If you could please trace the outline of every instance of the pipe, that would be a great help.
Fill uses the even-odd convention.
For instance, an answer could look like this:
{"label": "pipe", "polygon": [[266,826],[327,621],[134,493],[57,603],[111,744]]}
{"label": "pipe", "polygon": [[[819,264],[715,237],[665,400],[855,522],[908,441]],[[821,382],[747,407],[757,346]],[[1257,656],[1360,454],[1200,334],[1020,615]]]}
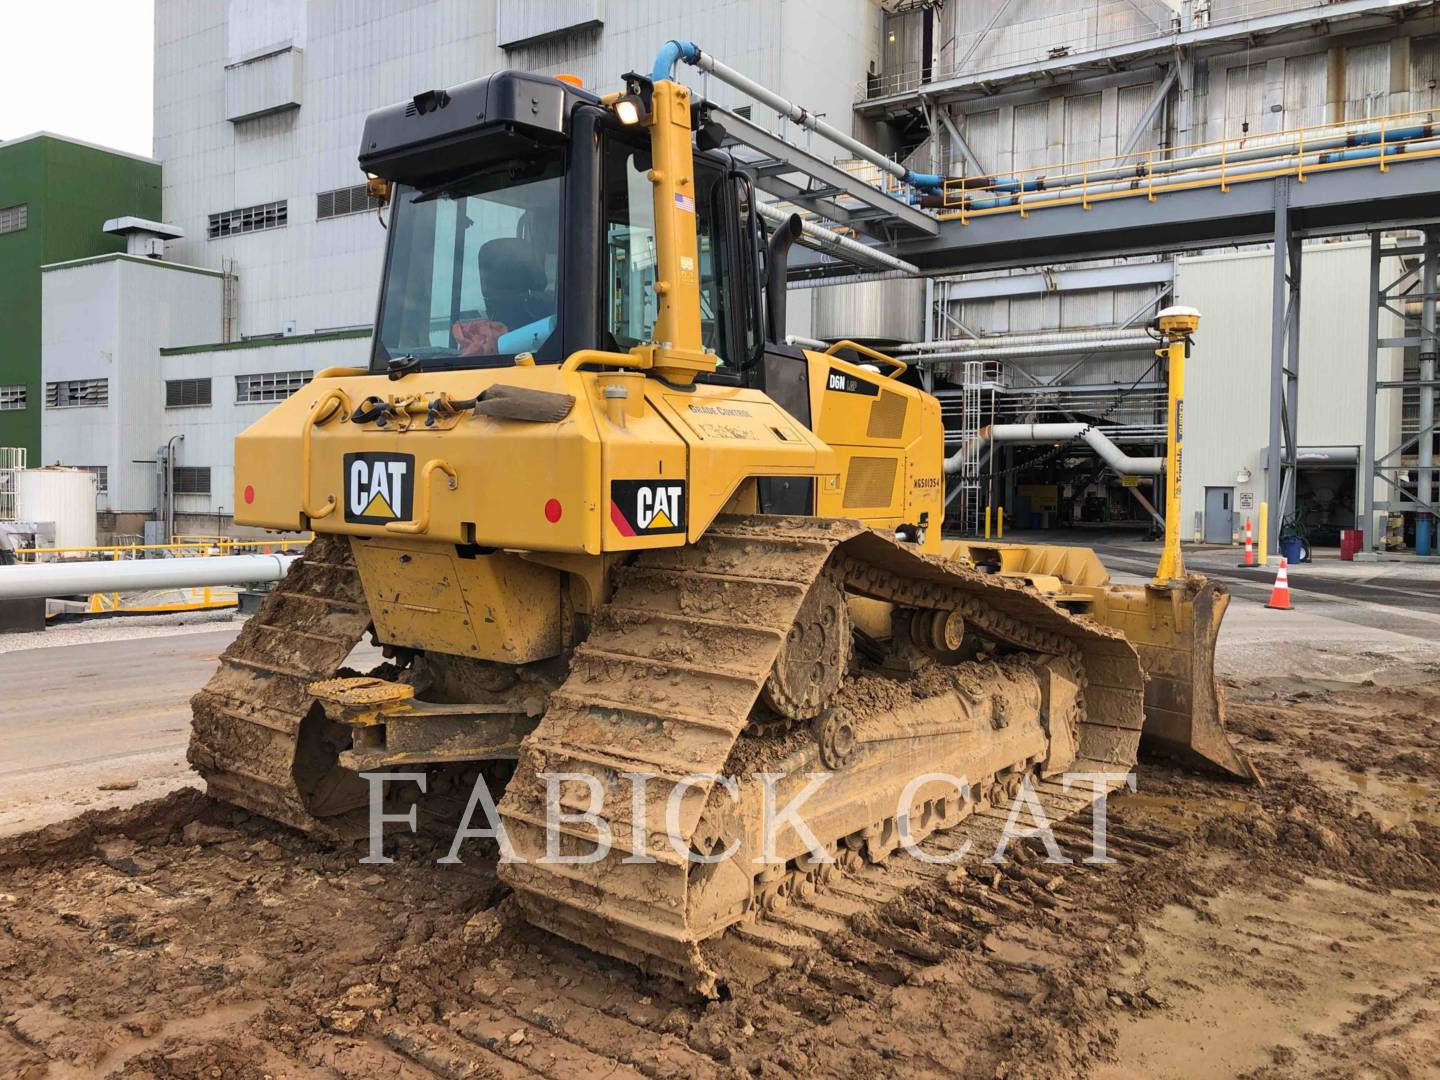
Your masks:
{"label": "pipe", "polygon": [[667,42],[659,52],[650,76],[653,83],[672,78],[675,64],[682,61],[712,75],[722,82],[771,108],[788,119],[816,133],[914,187],[928,191],[940,191],[944,178],[934,174],[915,173],[851,136],[820,120],[808,111],[722,63],[703,51],[690,40],[677,39]]}
{"label": "pipe", "polygon": [[1156,339],[1144,332],[1126,331],[1123,327],[1097,330],[1047,331],[1018,334],[1005,334],[974,338],[958,338],[911,343],[900,346],[898,352],[947,351],[980,348],[1031,345],[1044,345],[1064,343],[1081,344],[1133,338],[1137,345],[1156,346]]}
{"label": "pipe", "polygon": [[[1388,159],[1402,156],[1407,152],[1440,150],[1440,137],[1411,143],[1314,153],[1308,148],[1303,156],[1292,155],[1256,161],[1235,167],[1228,160],[1224,166],[1189,173],[1183,178],[1188,184],[1216,180],[1240,182],[1257,174],[1269,174],[1275,171],[1361,160]],[[1023,204],[1026,208],[1037,207],[1056,201],[1080,197],[1082,192],[1089,197],[1115,192],[1145,190],[1148,180],[1130,173],[1128,179],[1097,183],[1071,182],[1048,188],[1043,180],[1026,183]],[[968,211],[1021,205],[1021,193],[968,200],[965,205]],[[1161,170],[1157,166],[1156,173],[1181,171],[1177,169]],[[1187,170],[1194,164],[1180,159]]]}
{"label": "pipe", "polygon": [[229,586],[279,581],[298,556],[267,554],[248,555],[60,563],[20,564],[0,567],[0,600],[41,598],[107,592],[129,592],[160,588]]}
{"label": "pipe", "polygon": [[1355,446],[1321,447],[1299,448],[1296,453],[1297,464],[1318,464],[1344,466],[1357,464],[1359,460],[1359,448]]}
{"label": "pipe", "polygon": [[905,359],[930,364],[956,363],[970,361],[1020,359],[1061,355],[1068,356],[1078,353],[1090,354],[1095,353],[1147,351],[1153,350],[1155,343],[1153,339],[1137,340],[1127,337],[1075,344],[1064,342],[1041,346],[1011,345],[960,349],[951,352],[914,354],[907,355]]}
{"label": "pipe", "polygon": [[[1305,144],[1297,138],[1267,141],[1265,135],[1253,140],[1247,148],[1231,151],[1227,148],[1203,151],[1181,157],[1142,161],[1087,172],[1083,182],[1091,186],[1111,180],[1144,181],[1147,176],[1156,176],[1191,170],[1208,163],[1225,165],[1228,174],[1229,166],[1296,155],[1302,150],[1307,154],[1374,146],[1377,154],[1383,136],[1387,153],[1402,150],[1401,144],[1435,134],[1435,125],[1425,124],[1382,131],[1373,124],[1351,132],[1318,139]],[[1036,192],[1080,187],[1082,182],[1078,177],[1056,183],[1040,175],[1023,181],[1017,177],[994,178],[985,186],[993,191],[1003,193]]]}
{"label": "pipe", "polygon": [[783,339],[785,333],[787,302],[786,284],[789,248],[803,233],[803,223],[798,214],[791,214],[771,235],[767,249],[765,293],[768,340],[777,342]]}
{"label": "pipe", "polygon": [[1083,440],[1108,465],[1122,475],[1161,475],[1165,460],[1160,457],[1139,458],[1128,455],[1095,426],[1081,423],[991,425],[983,427],[972,442],[945,460],[944,471],[948,476],[960,472],[964,459],[973,446],[978,452],[989,445],[1002,443],[1023,444],[1061,443],[1078,439]]}
{"label": "pipe", "polygon": [[[917,277],[921,272],[917,266],[870,246],[844,236],[831,230],[802,219],[802,234],[798,241],[808,247],[837,256],[850,262],[875,268],[898,271]],[[779,210],[768,204],[756,202],[756,212],[771,224],[784,225],[792,215]]]}

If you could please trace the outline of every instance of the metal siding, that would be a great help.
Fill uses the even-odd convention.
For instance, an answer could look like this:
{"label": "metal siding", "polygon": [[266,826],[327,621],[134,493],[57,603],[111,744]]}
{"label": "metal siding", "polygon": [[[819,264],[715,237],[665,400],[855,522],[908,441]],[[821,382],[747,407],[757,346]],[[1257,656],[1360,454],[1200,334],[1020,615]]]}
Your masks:
{"label": "metal siding", "polygon": [[[1153,82],[1139,85],[1118,88],[1116,104],[1116,135],[1114,152],[1118,153],[1129,139],[1154,94],[1156,87]],[[1150,123],[1135,143],[1134,150],[1139,151],[1149,150],[1157,146],[1161,118],[1165,112],[1162,107],[1151,119]]]}
{"label": "metal siding", "polygon": [[1019,170],[1043,166],[1049,163],[1048,144],[1048,130],[1050,106],[1048,101],[1044,101],[1013,108],[1013,133],[1012,137],[1013,157],[1012,169]]}
{"label": "metal siding", "polygon": [[1390,80],[1390,46],[1388,42],[1353,46],[1345,50],[1345,89],[1344,118],[1353,119],[1386,114]]}
{"label": "metal siding", "polygon": [[1284,109],[1284,127],[1288,129],[1324,124],[1327,116],[1328,80],[1328,56],[1322,52],[1287,58],[1285,62]]}
{"label": "metal siding", "polygon": [[[1264,456],[1269,439],[1271,289],[1272,261],[1269,251],[1180,258],[1177,265],[1177,302],[1198,308],[1203,315],[1191,362],[1187,365],[1185,467],[1182,523],[1187,536],[1203,503],[1204,486],[1231,486],[1256,493],[1256,506],[1264,496]],[[1301,445],[1357,445],[1363,443],[1369,242],[1307,246],[1302,271],[1299,436]],[[1377,446],[1393,446],[1399,418],[1392,406],[1377,414]],[[1392,377],[1398,350],[1388,350],[1380,356],[1381,378]],[[1397,319],[1387,314],[1381,321],[1381,335],[1398,334]],[[1243,466],[1253,474],[1249,484],[1236,484],[1236,475]]]}
{"label": "metal siding", "polygon": [[544,3],[536,3],[532,0],[498,0],[496,7],[496,40],[500,47],[507,48],[542,37],[601,23],[603,19],[601,0],[548,0]]}
{"label": "metal siding", "polygon": [[1065,97],[1064,102],[1064,144],[1060,151],[1060,159],[1065,162],[1078,162],[1096,158],[1111,151],[1110,147],[1104,145],[1101,116],[1103,94],[1098,93]]}

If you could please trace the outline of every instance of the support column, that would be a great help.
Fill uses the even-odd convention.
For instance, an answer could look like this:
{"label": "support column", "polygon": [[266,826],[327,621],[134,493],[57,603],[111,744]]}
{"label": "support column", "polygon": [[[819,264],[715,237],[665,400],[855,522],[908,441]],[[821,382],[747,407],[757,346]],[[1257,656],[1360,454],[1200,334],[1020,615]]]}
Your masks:
{"label": "support column", "polygon": [[[1424,506],[1433,505],[1435,394],[1436,342],[1436,283],[1437,234],[1431,228],[1424,231],[1424,245],[1422,271],[1422,296],[1418,374],[1420,386],[1418,428],[1420,435],[1417,451],[1418,477],[1418,502]],[[1416,518],[1416,554],[1431,556],[1434,518],[1428,510],[1419,509]]]}
{"label": "support column", "polygon": [[1365,432],[1361,458],[1357,465],[1357,493],[1356,506],[1361,509],[1358,525],[1362,534],[1361,549],[1367,551],[1379,549],[1375,534],[1375,488],[1376,432],[1379,318],[1381,303],[1381,232],[1370,233],[1369,300],[1366,372],[1367,376]]}
{"label": "support column", "polygon": [[1291,252],[1288,211],[1289,186],[1287,178],[1278,178],[1275,182],[1271,365],[1268,462],[1266,486],[1268,502],[1271,508],[1270,535],[1266,537],[1267,550],[1278,551],[1279,528],[1287,512],[1284,499],[1289,495],[1287,480],[1293,468],[1294,450],[1287,407],[1289,393],[1286,349],[1290,318],[1287,301],[1291,298],[1286,263]]}

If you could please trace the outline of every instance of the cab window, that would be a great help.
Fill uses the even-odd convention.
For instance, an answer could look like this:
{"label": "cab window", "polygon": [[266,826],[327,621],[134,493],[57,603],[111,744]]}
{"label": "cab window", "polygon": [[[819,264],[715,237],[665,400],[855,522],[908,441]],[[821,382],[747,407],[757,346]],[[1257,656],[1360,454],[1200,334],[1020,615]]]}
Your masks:
{"label": "cab window", "polygon": [[529,351],[542,362],[559,360],[558,308],[561,244],[562,161],[558,153],[530,159],[498,163],[464,180],[431,191],[399,187],[393,205],[392,232],[375,349],[376,368],[399,356],[415,356],[426,367],[493,366],[512,363],[516,354]]}
{"label": "cab window", "polygon": [[[652,165],[648,146],[614,135],[608,139],[603,155],[603,279],[606,283],[601,324],[611,339],[606,346],[621,351],[652,341],[657,312],[656,281],[656,243],[653,188],[646,176]],[[716,352],[719,365],[730,363],[722,290],[724,258],[722,221],[723,173],[716,167],[696,161],[698,260],[702,339],[704,346]]]}

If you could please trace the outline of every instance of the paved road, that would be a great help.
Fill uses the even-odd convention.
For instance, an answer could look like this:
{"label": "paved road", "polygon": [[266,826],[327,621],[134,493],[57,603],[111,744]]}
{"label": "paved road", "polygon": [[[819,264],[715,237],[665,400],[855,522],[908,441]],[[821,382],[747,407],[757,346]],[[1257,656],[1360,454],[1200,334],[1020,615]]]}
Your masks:
{"label": "paved road", "polygon": [[[161,794],[193,779],[184,758],[189,718],[188,698],[210,677],[220,653],[239,631],[239,624],[215,630],[57,647],[41,647],[0,655],[0,729],[4,750],[0,757],[0,834],[16,832],[72,815],[76,809],[108,806]],[[112,794],[97,790],[100,783],[139,780],[136,790]]]}
{"label": "paved road", "polygon": [[[1291,566],[1288,576],[1293,602],[1297,607],[1310,602],[1323,603],[1326,616],[1355,625],[1434,640],[1440,636],[1440,580],[1427,566],[1411,574],[1391,567],[1379,574],[1363,564],[1356,564],[1352,573],[1337,577],[1331,567],[1312,573],[1308,565]],[[1186,561],[1198,572],[1223,581],[1237,599],[1264,604],[1270,596],[1276,572],[1274,563],[1267,568],[1247,569],[1227,564],[1224,560],[1209,553]],[[1154,551],[1101,543],[1092,546],[1109,570],[1148,576],[1153,573],[1160,546],[1153,545]]]}

